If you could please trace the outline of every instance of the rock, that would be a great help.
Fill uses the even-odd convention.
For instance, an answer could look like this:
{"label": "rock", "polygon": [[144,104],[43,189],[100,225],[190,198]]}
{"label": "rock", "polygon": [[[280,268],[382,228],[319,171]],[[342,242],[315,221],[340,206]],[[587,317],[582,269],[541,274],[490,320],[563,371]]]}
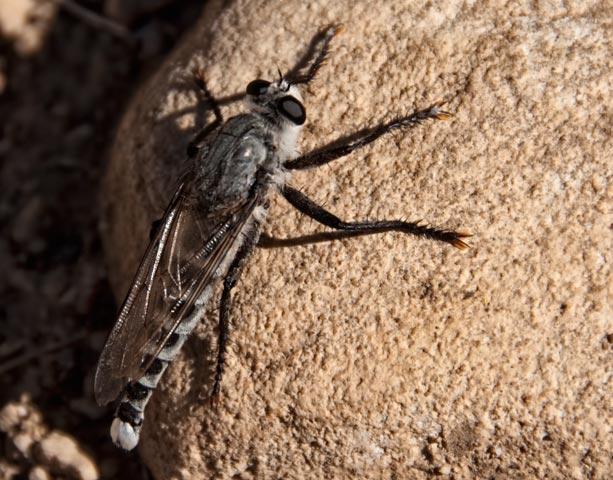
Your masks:
{"label": "rock", "polygon": [[52,480],[50,475],[49,472],[42,467],[40,466],[34,466],[30,471],[28,476],[28,480]]}
{"label": "rock", "polygon": [[12,40],[17,52],[23,55],[29,55],[34,53],[40,48],[54,17],[57,7],[54,2],[49,2],[41,4],[35,0],[3,0],[0,3],[0,29],[6,37]]}
{"label": "rock", "polygon": [[19,444],[18,449],[25,454],[34,442],[38,442],[47,432],[47,428],[43,421],[40,411],[32,404],[32,400],[28,394],[23,394],[19,400],[5,404],[0,411],[0,431],[5,432],[8,436]]}
{"label": "rock", "polygon": [[12,402],[5,405],[0,411],[0,432],[8,433],[17,428],[28,415],[28,411],[26,407],[16,402]]}
{"label": "rock", "polygon": [[84,452],[76,441],[70,436],[61,432],[53,431],[42,440],[37,447],[37,457],[41,463],[49,466],[52,471],[68,475],[81,480],[95,480],[99,478],[99,475],[97,467],[90,457]]}
{"label": "rock", "polygon": [[95,480],[99,478],[97,466],[89,456],[80,446],[72,436],[59,431],[48,431],[41,414],[28,395],[23,395],[19,401],[9,403],[0,410],[0,431],[4,432],[8,438],[7,446],[11,447],[13,460],[23,465],[33,465],[28,474],[30,479],[49,479],[49,472],[65,475],[72,479],[87,480]]}
{"label": "rock", "polygon": [[[454,119],[399,132],[324,168],[295,174],[291,183],[344,219],[409,218],[475,233],[468,253],[393,233],[333,243],[255,252],[234,292],[230,341],[219,410],[209,409],[218,304],[213,300],[202,323],[168,371],[148,407],[141,438],[141,456],[157,478],[285,478],[300,475],[311,478],[372,478],[397,476],[424,479],[434,472],[461,478],[587,477],[606,478],[611,470],[610,348],[602,349],[600,340],[612,332],[611,229],[613,222],[611,116],[610,48],[613,32],[602,4],[485,5],[477,11],[468,3],[349,1],[304,3],[296,2],[209,2],[201,20],[165,64],[137,94],[117,131],[104,188],[104,241],[113,286],[121,302],[147,243],[151,222],[161,216],[186,161],[184,151],[196,128],[212,117],[194,91],[189,71],[197,65],[204,67],[211,92],[220,99],[241,93],[253,78],[276,78],[277,64],[285,72],[304,55],[313,35],[331,22],[345,25],[317,79],[304,92],[307,122],[300,146],[306,153],[341,136],[445,99]],[[274,197],[266,233],[288,238],[323,229]],[[242,110],[240,103],[223,103],[226,118]]]}
{"label": "rock", "polygon": [[13,443],[16,448],[24,458],[28,458],[30,455],[30,450],[35,441],[29,433],[19,433],[13,436]]}

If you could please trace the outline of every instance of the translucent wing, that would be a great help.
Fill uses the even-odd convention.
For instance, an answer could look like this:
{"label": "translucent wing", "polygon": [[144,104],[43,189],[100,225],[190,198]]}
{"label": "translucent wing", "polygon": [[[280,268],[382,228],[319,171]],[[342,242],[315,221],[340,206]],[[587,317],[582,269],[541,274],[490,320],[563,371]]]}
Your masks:
{"label": "translucent wing", "polygon": [[184,317],[201,295],[206,286],[212,282],[219,267],[236,242],[239,235],[255,206],[255,200],[250,200],[213,215],[194,205],[187,196],[185,185],[181,184],[165,213],[155,237],[151,242],[142,260],[117,320],[101,355],[95,377],[95,394],[97,402],[102,405],[115,400],[128,383],[141,377]]}

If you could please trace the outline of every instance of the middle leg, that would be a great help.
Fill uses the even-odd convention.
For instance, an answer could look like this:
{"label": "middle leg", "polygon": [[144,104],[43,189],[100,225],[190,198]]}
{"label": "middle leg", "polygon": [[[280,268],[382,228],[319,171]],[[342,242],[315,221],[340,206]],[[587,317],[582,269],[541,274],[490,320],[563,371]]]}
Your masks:
{"label": "middle leg", "polygon": [[294,188],[285,185],[282,191],[283,196],[287,199],[290,204],[300,211],[323,225],[339,230],[351,232],[356,236],[394,231],[410,234],[447,243],[461,250],[465,250],[469,247],[462,239],[472,235],[468,233],[439,229],[427,225],[423,225],[418,222],[390,221],[379,221],[345,222],[322,207]]}

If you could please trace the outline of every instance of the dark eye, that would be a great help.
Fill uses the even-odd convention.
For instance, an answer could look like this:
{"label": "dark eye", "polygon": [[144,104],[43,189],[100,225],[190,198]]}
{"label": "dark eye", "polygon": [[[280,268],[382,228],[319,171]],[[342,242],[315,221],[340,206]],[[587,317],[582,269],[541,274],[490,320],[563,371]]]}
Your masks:
{"label": "dark eye", "polygon": [[297,125],[301,125],[305,122],[306,118],[306,112],[302,104],[295,98],[291,96],[285,96],[277,101],[277,107],[280,113],[284,115],[288,119]]}
{"label": "dark eye", "polygon": [[248,84],[246,91],[247,95],[258,96],[264,94],[268,89],[270,82],[260,79],[256,79]]}

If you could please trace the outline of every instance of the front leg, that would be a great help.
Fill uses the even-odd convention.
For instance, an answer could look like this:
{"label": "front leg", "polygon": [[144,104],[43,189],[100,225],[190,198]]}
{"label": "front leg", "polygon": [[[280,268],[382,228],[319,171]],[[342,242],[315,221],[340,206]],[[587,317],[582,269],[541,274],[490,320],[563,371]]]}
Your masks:
{"label": "front leg", "polygon": [[188,145],[187,150],[187,154],[189,158],[194,158],[200,149],[203,141],[209,134],[223,124],[223,116],[221,112],[219,104],[207,87],[203,69],[193,71],[194,80],[198,88],[212,109],[215,116],[215,120],[211,124],[207,125],[199,131]]}
{"label": "front leg", "polygon": [[450,113],[440,109],[444,102],[438,102],[426,109],[417,111],[406,117],[402,117],[368,130],[359,133],[356,138],[350,140],[348,137],[345,141],[337,141],[322,148],[313,151],[294,159],[288,161],[283,165],[290,170],[299,170],[318,167],[349,154],[354,151],[364,147],[368,145],[387,133],[400,128],[414,126],[419,124],[423,121],[429,119],[445,120],[451,117]]}
{"label": "front leg", "polygon": [[294,188],[285,185],[282,191],[283,196],[287,199],[290,204],[300,211],[323,225],[339,230],[351,232],[350,236],[357,236],[394,231],[415,235],[442,242],[448,243],[461,250],[465,250],[469,246],[461,239],[471,236],[469,233],[438,229],[427,225],[423,225],[418,222],[390,221],[380,221],[346,222],[335,216]]}

